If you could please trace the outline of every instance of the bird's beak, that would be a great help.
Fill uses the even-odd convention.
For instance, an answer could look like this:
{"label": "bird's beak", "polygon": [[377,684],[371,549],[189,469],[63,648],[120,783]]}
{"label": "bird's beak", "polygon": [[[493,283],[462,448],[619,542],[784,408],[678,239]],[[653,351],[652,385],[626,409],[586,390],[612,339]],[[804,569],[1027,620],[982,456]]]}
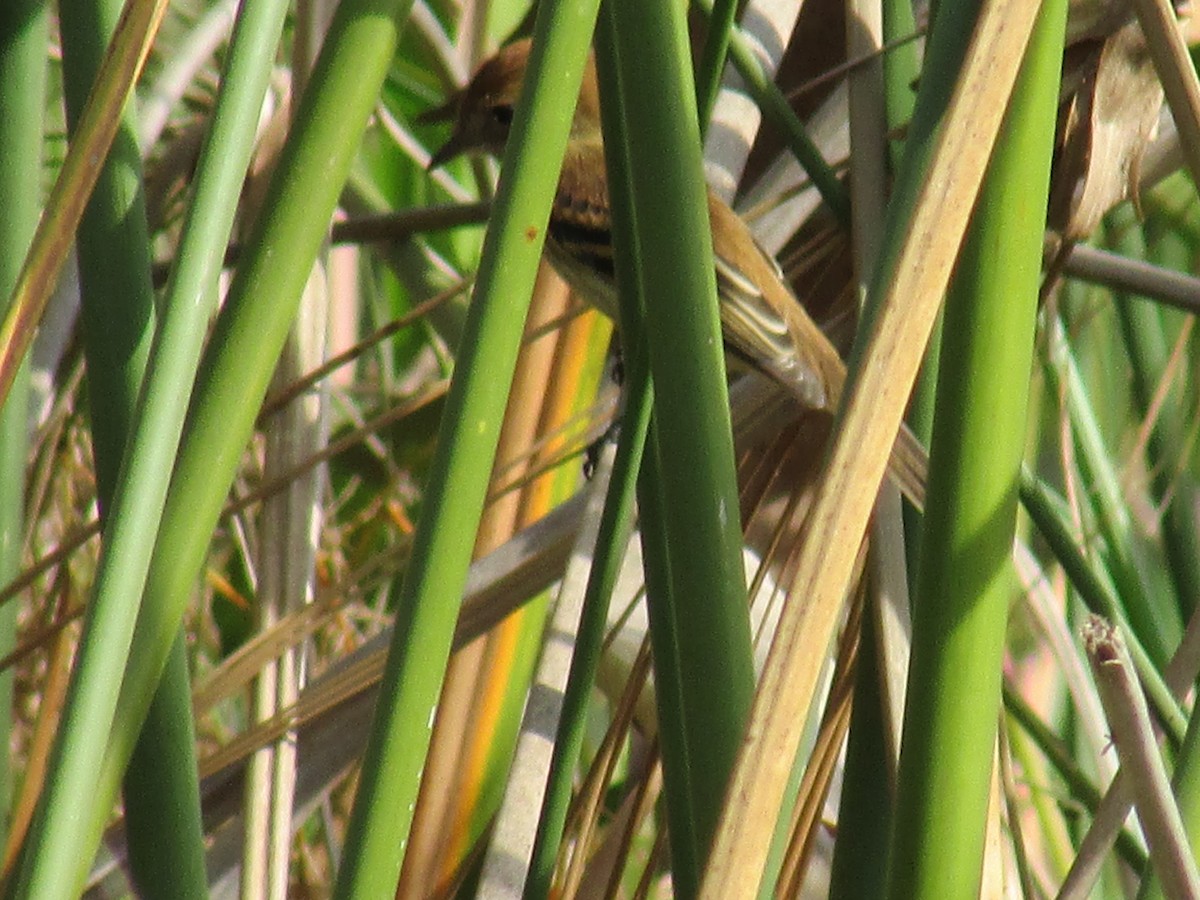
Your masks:
{"label": "bird's beak", "polygon": [[457,115],[462,93],[461,91],[454,91],[443,104],[425,111],[416,117],[415,121],[420,124],[432,124],[453,121]]}
{"label": "bird's beak", "polygon": [[445,164],[460,155],[468,149],[467,142],[462,134],[456,130],[442,147],[432,155],[426,170],[431,171]]}
{"label": "bird's beak", "polygon": [[[420,124],[433,124],[445,122],[453,122],[457,117],[462,95],[462,91],[455,91],[443,104],[425,111],[416,118],[416,122]],[[432,156],[426,170],[431,171],[459,155],[467,149],[464,141],[456,129],[445,145]]]}

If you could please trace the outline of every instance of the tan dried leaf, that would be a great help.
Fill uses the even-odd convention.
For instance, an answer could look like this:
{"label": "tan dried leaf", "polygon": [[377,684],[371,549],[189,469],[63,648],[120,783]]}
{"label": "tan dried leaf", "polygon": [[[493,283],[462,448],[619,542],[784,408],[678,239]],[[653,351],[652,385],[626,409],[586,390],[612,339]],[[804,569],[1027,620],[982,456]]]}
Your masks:
{"label": "tan dried leaf", "polygon": [[1063,107],[1059,155],[1056,161],[1048,219],[1050,227],[1068,241],[1088,237],[1107,211],[1130,195],[1136,182],[1141,156],[1156,132],[1163,100],[1163,91],[1138,24],[1131,21],[1102,42],[1079,48],[1067,58],[1071,71],[1064,71],[1064,84],[1078,83],[1078,87]]}

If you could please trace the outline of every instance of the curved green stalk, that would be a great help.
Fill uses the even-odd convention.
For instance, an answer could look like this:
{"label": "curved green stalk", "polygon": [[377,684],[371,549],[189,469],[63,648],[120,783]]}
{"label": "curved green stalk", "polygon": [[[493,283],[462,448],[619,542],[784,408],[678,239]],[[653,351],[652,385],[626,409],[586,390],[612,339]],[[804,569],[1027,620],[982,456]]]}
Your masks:
{"label": "curved green stalk", "polygon": [[[98,500],[103,520],[107,520],[134,417],[155,323],[149,230],[145,208],[136,112],[131,105],[125,110],[120,127],[80,225],[77,240],[82,296],[82,334],[87,367]],[[178,639],[180,649],[166,678],[173,688],[163,696],[178,701],[169,709],[160,704],[140,756],[127,775],[125,785],[126,837],[133,880],[142,894],[159,895],[169,892],[199,896],[205,889],[204,849],[188,676],[182,633]],[[120,13],[122,3],[84,1],[61,3],[60,14],[64,51],[64,76],[68,115],[73,125],[79,118]],[[159,741],[164,729],[173,737]]]}
{"label": "curved green stalk", "polygon": [[923,900],[978,896],[1000,699],[1001,669],[1009,601],[1012,594],[1010,555],[1016,519],[1017,475],[1023,450],[1046,200],[1066,11],[1065,1],[1042,6],[947,300],[929,483],[913,619],[913,643],[889,867],[889,897]]}
{"label": "curved green stalk", "polygon": [[[226,80],[211,136],[200,163],[196,197],[189,211],[179,264],[168,287],[164,322],[151,353],[148,380],[131,431],[129,451],[114,495],[100,568],[62,723],[53,752],[42,811],[31,833],[16,889],[19,896],[70,896],[78,892],[180,622],[182,608],[199,564],[189,570],[156,648],[142,648],[134,634],[134,618],[144,585],[186,407],[180,400],[189,394],[242,179],[286,4],[278,0],[250,0],[244,7],[229,65],[231,74],[239,64],[248,67]],[[117,701],[137,685],[141,702],[132,714]],[[152,590],[150,608],[171,598]],[[178,559],[164,560],[159,546],[159,564],[172,568]],[[216,487],[207,472],[196,481]]]}
{"label": "curved green stalk", "polygon": [[1185,734],[1187,720],[1125,615],[1106,579],[1089,564],[1075,542],[1068,516],[1061,508],[1066,505],[1027,470],[1022,472],[1019,487],[1021,503],[1079,595],[1090,611],[1115,623],[1121,628],[1129,651],[1149,699],[1161,723],[1176,744],[1181,743]]}
{"label": "curved green stalk", "polygon": [[[903,135],[911,122],[915,105],[915,86],[920,81],[920,57],[917,42],[906,40],[884,53],[882,59],[889,158],[893,170],[898,170],[905,146]],[[941,323],[939,318],[932,331],[908,408],[906,422],[925,447],[929,445],[936,399],[937,370],[941,343]],[[912,3],[907,0],[882,0],[883,16],[883,38],[885,46],[909,37],[917,30]],[[919,561],[921,515],[911,504],[905,503],[902,508],[905,547],[910,590],[913,588]]]}
{"label": "curved green stalk", "polygon": [[1165,665],[1183,633],[1177,603],[1169,595],[1169,582],[1164,582],[1165,590],[1156,590],[1151,580],[1161,572],[1161,565],[1147,559],[1139,544],[1132,513],[1125,500],[1119,476],[1109,454],[1095,409],[1085,387],[1061,319],[1054,317],[1049,320],[1048,341],[1052,364],[1046,368],[1052,391],[1065,398],[1077,451],[1075,455],[1087,487],[1086,494],[1103,542],[1102,556],[1117,588],[1117,598],[1138,639],[1159,669]]}

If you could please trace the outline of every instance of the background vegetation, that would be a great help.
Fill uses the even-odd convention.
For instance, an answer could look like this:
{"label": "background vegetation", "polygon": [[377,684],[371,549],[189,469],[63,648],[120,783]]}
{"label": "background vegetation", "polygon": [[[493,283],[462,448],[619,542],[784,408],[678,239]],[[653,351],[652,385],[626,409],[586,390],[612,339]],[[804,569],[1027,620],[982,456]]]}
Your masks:
{"label": "background vegetation", "polygon": [[[9,0],[0,6],[0,329],[0,716],[5,890],[12,896],[612,896],[1197,896],[1200,813],[1191,689],[1198,672],[1194,316],[1199,229],[1200,89],[1170,6],[967,1],[913,9],[904,0],[665,4],[481,0],[126,0]],[[685,275],[704,281],[705,247],[707,221],[690,221],[702,176],[746,217],[799,299],[848,358],[849,378],[839,413],[802,411],[757,376],[734,376],[728,407],[689,391]],[[595,32],[624,305],[621,361],[611,362],[612,323],[585,307],[545,265],[525,225],[545,222],[582,66]],[[533,32],[538,89],[521,100],[505,162],[471,158],[426,170],[448,127],[429,116],[501,42]],[[736,488],[749,590],[730,584],[718,551]],[[888,458],[901,426],[931,447],[927,460]]]}

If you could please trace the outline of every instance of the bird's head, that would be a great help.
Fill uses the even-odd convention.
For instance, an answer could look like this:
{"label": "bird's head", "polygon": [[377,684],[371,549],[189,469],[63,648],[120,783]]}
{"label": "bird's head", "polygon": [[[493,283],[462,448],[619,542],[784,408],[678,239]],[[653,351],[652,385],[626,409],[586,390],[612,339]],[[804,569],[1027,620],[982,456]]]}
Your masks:
{"label": "bird's head", "polygon": [[[523,82],[531,45],[530,39],[523,39],[505,47],[480,65],[468,84],[445,104],[421,117],[427,121],[454,120],[454,127],[450,138],[431,158],[428,168],[433,169],[466,152],[479,151],[501,155],[512,124],[513,115]],[[598,123],[598,104],[593,61],[589,57],[580,103],[576,115],[576,125],[585,115],[590,122]]]}

